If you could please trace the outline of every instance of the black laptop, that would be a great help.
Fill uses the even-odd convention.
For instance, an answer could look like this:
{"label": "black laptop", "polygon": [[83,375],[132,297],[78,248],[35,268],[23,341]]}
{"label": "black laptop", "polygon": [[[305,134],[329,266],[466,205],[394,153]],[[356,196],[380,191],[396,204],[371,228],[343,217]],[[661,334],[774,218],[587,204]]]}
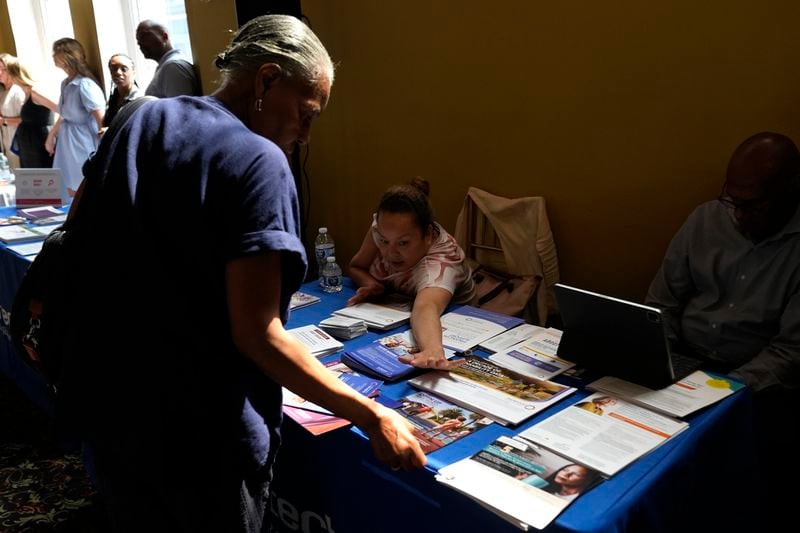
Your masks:
{"label": "black laptop", "polygon": [[685,377],[699,368],[702,363],[699,359],[671,352],[660,310],[655,308],[572,287],[559,283],[553,288],[563,323],[563,332],[557,353],[559,357],[573,362],[590,370],[620,378],[653,389],[661,389]]}

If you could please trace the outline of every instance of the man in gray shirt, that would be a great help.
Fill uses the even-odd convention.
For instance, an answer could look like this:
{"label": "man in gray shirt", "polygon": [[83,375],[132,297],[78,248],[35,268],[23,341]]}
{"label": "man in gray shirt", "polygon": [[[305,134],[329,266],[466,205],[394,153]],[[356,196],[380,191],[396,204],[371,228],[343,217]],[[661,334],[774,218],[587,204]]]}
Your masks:
{"label": "man in gray shirt", "polygon": [[138,26],[136,32],[137,43],[145,58],[157,61],[158,65],[152,80],[146,90],[144,94],[161,98],[183,95],[201,95],[200,84],[193,64],[182,55],[181,51],[172,47],[167,30],[164,26],[151,20],[144,20]]}
{"label": "man in gray shirt", "polygon": [[798,428],[798,416],[795,408],[800,382],[800,208],[800,153],[790,138],[765,131],[748,138],[734,152],[728,165],[725,184],[718,199],[700,205],[689,217],[670,243],[662,265],[649,288],[646,303],[663,310],[671,340],[708,359],[709,365],[743,381],[755,391],[754,433],[758,445],[763,490],[760,495],[764,521],[779,524],[783,513],[792,507],[771,489],[780,478],[795,479],[799,473],[789,438]]}
{"label": "man in gray shirt", "polygon": [[711,360],[758,391],[774,387],[792,389],[800,386],[800,209],[800,153],[790,138],[774,133],[760,133],[749,138],[736,149],[728,165],[727,176],[720,198],[697,207],[670,243],[661,268],[650,286],[645,303],[663,309],[672,338]]}

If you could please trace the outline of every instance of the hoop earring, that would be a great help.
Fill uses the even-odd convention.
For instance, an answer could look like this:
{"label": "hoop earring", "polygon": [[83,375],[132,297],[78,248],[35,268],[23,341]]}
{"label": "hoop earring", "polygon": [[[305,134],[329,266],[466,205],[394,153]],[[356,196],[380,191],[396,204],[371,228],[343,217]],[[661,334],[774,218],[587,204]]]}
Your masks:
{"label": "hoop earring", "polygon": [[255,106],[254,104],[255,109],[257,112],[261,112],[262,110],[262,100],[261,98],[257,98],[255,101]]}

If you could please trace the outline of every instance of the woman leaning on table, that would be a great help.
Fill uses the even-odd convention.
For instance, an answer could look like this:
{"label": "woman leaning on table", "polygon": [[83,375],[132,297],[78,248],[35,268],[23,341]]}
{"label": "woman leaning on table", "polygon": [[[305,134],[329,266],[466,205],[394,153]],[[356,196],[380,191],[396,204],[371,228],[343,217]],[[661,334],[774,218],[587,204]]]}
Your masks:
{"label": "woman leaning on table", "polygon": [[349,264],[351,278],[360,287],[347,304],[351,305],[380,296],[388,289],[414,297],[411,324],[414,336],[421,350],[412,356],[404,356],[399,359],[418,367],[447,369],[458,364],[445,359],[442,338],[440,315],[451,301],[462,304],[471,303],[475,297],[475,289],[469,266],[465,262],[465,254],[456,242],[434,218],[433,211],[428,199],[430,184],[418,176],[409,184],[390,187],[384,194],[373,217],[373,222],[360,248]]}

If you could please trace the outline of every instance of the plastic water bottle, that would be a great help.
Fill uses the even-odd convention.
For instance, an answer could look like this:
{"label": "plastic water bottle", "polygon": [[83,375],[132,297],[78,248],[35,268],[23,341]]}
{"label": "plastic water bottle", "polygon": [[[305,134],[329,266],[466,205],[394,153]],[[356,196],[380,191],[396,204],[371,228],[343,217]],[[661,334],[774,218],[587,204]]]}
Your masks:
{"label": "plastic water bottle", "polygon": [[328,293],[334,293],[342,291],[342,270],[336,262],[335,256],[328,256],[322,271],[321,282],[323,290]]}
{"label": "plastic water bottle", "polygon": [[4,153],[0,152],[0,182],[7,182],[11,180],[12,176],[10,169],[9,161]]}
{"label": "plastic water bottle", "polygon": [[333,238],[328,232],[327,227],[319,227],[319,232],[315,240],[315,254],[318,266],[318,272],[320,276],[320,285],[323,285],[322,275],[323,267],[324,269],[328,257],[335,256],[335,246]]}

